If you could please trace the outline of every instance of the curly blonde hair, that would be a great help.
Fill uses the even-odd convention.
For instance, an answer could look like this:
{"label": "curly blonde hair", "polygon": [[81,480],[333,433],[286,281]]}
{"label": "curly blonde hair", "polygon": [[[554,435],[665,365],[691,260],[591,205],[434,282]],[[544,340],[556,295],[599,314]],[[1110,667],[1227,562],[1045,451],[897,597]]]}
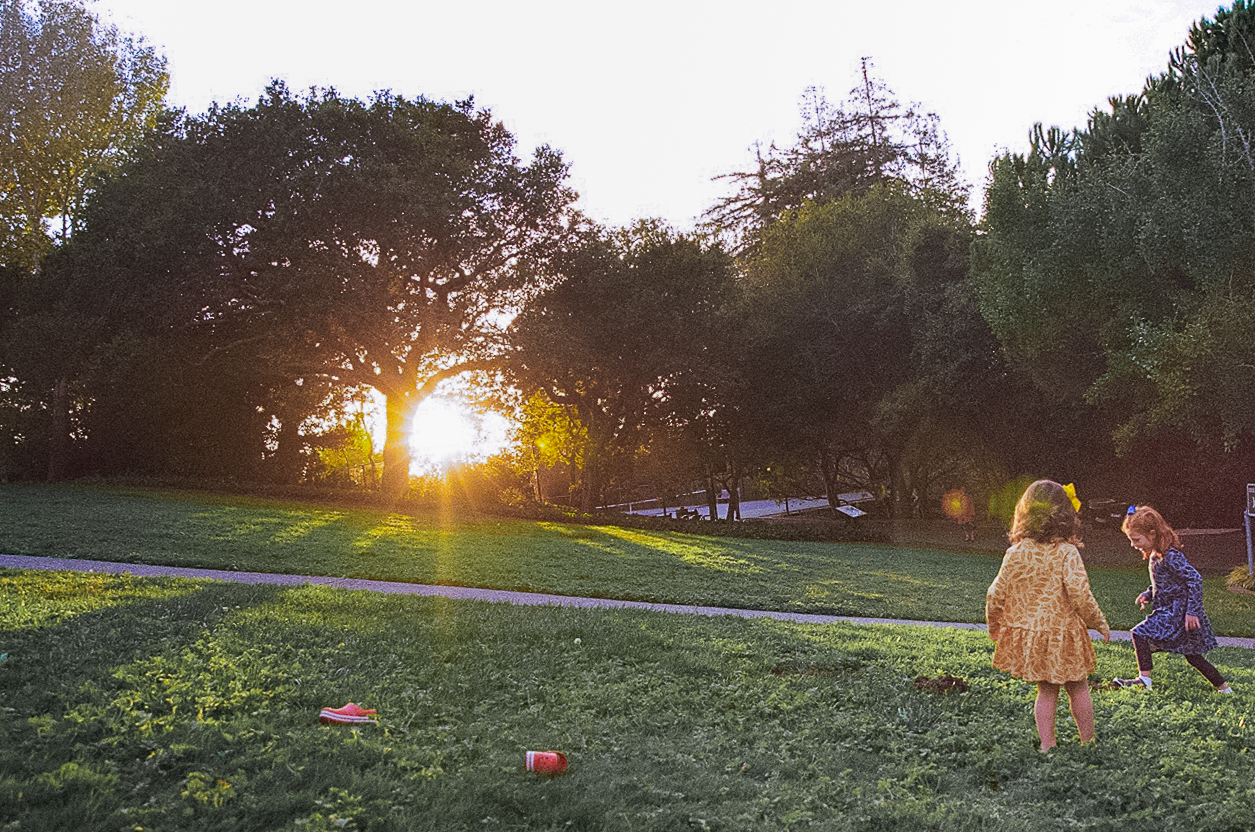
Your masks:
{"label": "curly blonde hair", "polygon": [[1080,538],[1081,521],[1070,497],[1062,485],[1052,480],[1040,479],[1029,485],[1017,503],[1008,537],[1012,544],[1029,538],[1043,543],[1066,541],[1078,546],[1082,545]]}

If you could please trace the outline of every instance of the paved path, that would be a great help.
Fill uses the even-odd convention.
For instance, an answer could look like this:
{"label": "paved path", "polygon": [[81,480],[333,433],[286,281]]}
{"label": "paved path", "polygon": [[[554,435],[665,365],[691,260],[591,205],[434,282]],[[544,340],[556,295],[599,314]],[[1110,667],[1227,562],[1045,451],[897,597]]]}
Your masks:
{"label": "paved path", "polygon": [[[0,555],[0,568],[33,569],[97,572],[155,577],[174,577],[217,580],[231,582],[296,586],[308,584],[355,590],[442,597],[513,604],[628,609],[708,615],[729,615],[747,618],[763,617],[792,622],[816,624],[838,623],[927,626],[987,630],[984,624],[825,615],[690,605],[669,604],[461,587],[343,578],[158,566],[90,560]],[[1255,638],[1218,637],[1219,645],[1255,649]],[[1112,640],[1131,640],[1128,631],[1112,631]]]}

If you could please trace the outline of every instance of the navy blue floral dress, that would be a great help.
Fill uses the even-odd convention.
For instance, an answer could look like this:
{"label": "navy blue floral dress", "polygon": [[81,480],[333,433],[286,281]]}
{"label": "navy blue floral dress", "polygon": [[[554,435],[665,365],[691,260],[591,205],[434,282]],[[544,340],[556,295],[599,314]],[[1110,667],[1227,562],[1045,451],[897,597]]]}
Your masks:
{"label": "navy blue floral dress", "polygon": [[[1151,556],[1148,563],[1152,586],[1146,592],[1153,605],[1153,610],[1144,621],[1134,627],[1132,633],[1150,641],[1152,650],[1172,652],[1187,655],[1203,654],[1217,646],[1217,641],[1203,606],[1202,578],[1179,549],[1172,547],[1161,557]],[[1185,628],[1186,614],[1197,616],[1200,626],[1192,631]]]}

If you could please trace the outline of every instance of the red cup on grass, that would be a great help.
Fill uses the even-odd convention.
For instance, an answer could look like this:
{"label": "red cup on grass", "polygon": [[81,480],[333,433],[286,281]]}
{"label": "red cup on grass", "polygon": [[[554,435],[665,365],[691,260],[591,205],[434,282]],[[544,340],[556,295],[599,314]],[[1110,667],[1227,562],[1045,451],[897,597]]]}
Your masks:
{"label": "red cup on grass", "polygon": [[555,776],[565,773],[567,769],[567,758],[561,752],[551,751],[526,751],[526,770],[549,776]]}

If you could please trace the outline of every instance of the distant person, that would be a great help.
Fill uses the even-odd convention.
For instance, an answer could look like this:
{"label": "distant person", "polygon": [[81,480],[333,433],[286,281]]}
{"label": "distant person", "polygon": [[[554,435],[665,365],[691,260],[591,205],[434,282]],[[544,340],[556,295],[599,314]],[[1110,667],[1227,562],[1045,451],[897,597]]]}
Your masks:
{"label": "distant person", "polygon": [[1202,578],[1180,549],[1180,537],[1154,508],[1143,505],[1130,507],[1121,527],[1132,545],[1148,563],[1151,585],[1135,601],[1144,610],[1149,602],[1153,608],[1149,615],[1131,631],[1140,675],[1135,678],[1114,680],[1118,686],[1151,689],[1152,652],[1164,651],[1182,654],[1220,693],[1229,694],[1234,692],[1222,675],[1203,655],[1218,644],[1203,607]]}
{"label": "distant person", "polygon": [[1087,678],[1096,668],[1096,655],[1087,628],[1101,632],[1104,642],[1110,641],[1110,628],[1090,589],[1087,573],[1079,552],[1080,519],[1071,496],[1057,482],[1040,479],[1029,486],[1018,501],[1008,537],[1012,545],[1007,550],[998,574],[987,591],[986,616],[990,636],[996,644],[992,665],[1028,682],[1037,682],[1038,690],[1034,712],[1041,753],[1056,747],[1055,725],[1060,686],[1065,689],[1081,743],[1092,741],[1095,736],[1092,705]]}
{"label": "distant person", "polygon": [[955,520],[963,532],[965,541],[975,541],[976,537],[975,524],[975,509],[973,500],[963,488],[949,490],[943,495],[942,502],[943,513]]}

